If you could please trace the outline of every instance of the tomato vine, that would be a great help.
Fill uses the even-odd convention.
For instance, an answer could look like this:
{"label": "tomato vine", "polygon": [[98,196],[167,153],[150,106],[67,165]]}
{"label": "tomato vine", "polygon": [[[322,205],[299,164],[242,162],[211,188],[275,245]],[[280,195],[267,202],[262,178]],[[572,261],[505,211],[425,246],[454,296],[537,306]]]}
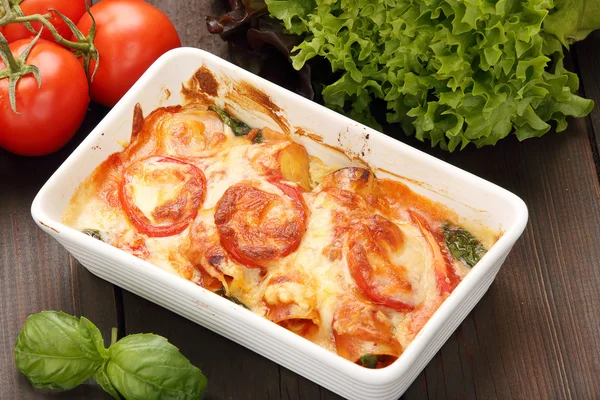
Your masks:
{"label": "tomato vine", "polygon": [[[92,19],[92,26],[87,35],[83,34],[69,18],[56,9],[49,9],[50,13],[25,15],[21,9],[20,4],[23,0],[0,0],[0,27],[15,23],[23,23],[32,34],[37,34],[25,51],[16,59],[10,51],[6,37],[0,32],[0,57],[4,62],[6,67],[0,71],[0,79],[9,79],[9,94],[11,107],[15,113],[19,113],[16,109],[16,85],[21,77],[31,74],[36,78],[38,85],[42,84],[38,68],[25,62],[32,48],[39,39],[43,29],[49,29],[56,43],[72,50],[75,56],[83,59],[83,67],[91,83],[98,69],[100,58],[99,53],[94,43],[96,32],[96,22],[89,9],[89,5],[86,0],[86,11]],[[50,20],[52,13],[58,15],[70,29],[76,41],[69,40],[60,35]],[[89,67],[91,59],[95,61],[95,67],[93,72],[89,75]],[[37,22],[42,25],[38,33],[30,23]]]}

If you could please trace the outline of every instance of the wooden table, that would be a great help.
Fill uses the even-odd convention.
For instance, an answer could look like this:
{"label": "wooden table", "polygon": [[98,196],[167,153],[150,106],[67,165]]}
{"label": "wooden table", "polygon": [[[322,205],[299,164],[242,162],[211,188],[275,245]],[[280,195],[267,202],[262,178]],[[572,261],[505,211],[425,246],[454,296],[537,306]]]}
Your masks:
{"label": "wooden table", "polygon": [[[512,137],[494,147],[451,154],[433,150],[415,140],[401,139],[434,155],[511,190],[525,200],[530,210],[530,222],[489,291],[405,394],[404,399],[445,399],[600,398],[600,155],[600,106],[588,118],[572,121],[567,131],[520,143]],[[53,395],[34,392],[24,377],[19,374],[12,359],[15,339],[27,316],[42,310],[59,310],[87,317],[97,324],[107,339],[112,326],[118,327],[121,334],[152,332],[165,336],[209,377],[208,399],[339,399],[336,395],[276,364],[175,314],[93,276],[66,253],[61,246],[35,226],[29,212],[32,199],[45,181],[106,113],[106,109],[92,105],[86,121],[73,141],[59,153],[43,158],[22,158],[0,151],[0,399],[109,399],[97,385],[84,385],[72,392]],[[206,33],[202,19],[205,14],[217,14],[219,10],[207,0],[152,0],[176,22],[185,45],[200,47],[226,57],[227,47]],[[583,94],[600,103],[600,79],[595,76],[600,67],[600,36],[599,32],[573,48],[571,69],[580,73]]]}

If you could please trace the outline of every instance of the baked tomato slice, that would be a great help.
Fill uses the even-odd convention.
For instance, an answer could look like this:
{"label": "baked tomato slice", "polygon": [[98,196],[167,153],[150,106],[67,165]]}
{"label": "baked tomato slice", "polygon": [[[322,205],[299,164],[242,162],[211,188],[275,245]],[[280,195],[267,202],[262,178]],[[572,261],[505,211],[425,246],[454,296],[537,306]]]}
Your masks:
{"label": "baked tomato slice", "polygon": [[380,215],[376,214],[360,220],[353,229],[348,238],[347,264],[351,275],[361,292],[368,298],[375,303],[401,311],[410,311],[415,307],[412,303],[413,291],[412,283],[408,280],[406,268],[392,261],[392,254],[401,250],[404,243],[404,236],[398,226]]}
{"label": "baked tomato slice", "polygon": [[434,232],[430,227],[426,220],[421,216],[413,211],[409,210],[409,214],[411,218],[419,228],[430,248],[433,256],[435,273],[437,282],[437,286],[441,295],[449,295],[456,287],[460,283],[460,279],[457,275],[454,269],[451,257],[445,247],[439,244],[446,242],[442,232]]}
{"label": "baked tomato slice", "polygon": [[160,156],[151,156],[133,163],[125,171],[121,182],[119,195],[121,203],[132,224],[142,233],[152,237],[163,237],[175,235],[185,230],[195,217],[204,200],[206,191],[206,180],[202,171],[196,166],[175,158]]}
{"label": "baked tomato slice", "polygon": [[220,237],[221,244],[234,259],[247,267],[256,268],[264,268],[269,261],[288,255],[297,249],[306,230],[306,208],[298,188],[289,185],[277,180],[271,180],[267,182],[241,182],[228,188],[216,205],[215,221]]}

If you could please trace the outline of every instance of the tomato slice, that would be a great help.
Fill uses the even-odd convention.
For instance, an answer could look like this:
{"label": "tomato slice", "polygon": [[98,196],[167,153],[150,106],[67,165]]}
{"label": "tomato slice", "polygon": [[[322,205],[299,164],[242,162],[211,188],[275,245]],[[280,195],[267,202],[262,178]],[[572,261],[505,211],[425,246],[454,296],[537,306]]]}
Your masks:
{"label": "tomato slice", "polygon": [[[220,236],[221,244],[236,261],[250,268],[264,268],[267,262],[288,255],[297,249],[306,230],[306,207],[298,189],[280,181],[273,179],[259,187],[260,183],[248,182],[242,182],[229,187],[216,205],[215,222]],[[280,194],[274,193],[273,186],[279,189]]]}
{"label": "tomato slice", "polygon": [[411,302],[413,288],[407,277],[406,268],[391,261],[391,253],[400,250],[404,243],[404,237],[398,226],[380,215],[376,214],[360,220],[348,238],[347,262],[352,277],[362,293],[375,303],[401,311],[410,311],[415,307]]}
{"label": "tomato slice", "polygon": [[206,192],[206,180],[202,171],[193,165],[174,158],[161,156],[151,156],[134,163],[125,170],[120,186],[119,196],[121,203],[131,222],[140,232],[152,237],[163,237],[175,235],[184,231],[195,217],[204,200]]}
{"label": "tomato slice", "polygon": [[442,250],[440,243],[444,243],[445,240],[442,232],[434,233],[425,219],[421,216],[413,211],[409,210],[409,214],[413,220],[418,226],[430,247],[434,258],[434,265],[436,276],[438,289],[442,295],[450,294],[456,287],[460,283],[460,279],[455,272],[451,258],[446,249]]}

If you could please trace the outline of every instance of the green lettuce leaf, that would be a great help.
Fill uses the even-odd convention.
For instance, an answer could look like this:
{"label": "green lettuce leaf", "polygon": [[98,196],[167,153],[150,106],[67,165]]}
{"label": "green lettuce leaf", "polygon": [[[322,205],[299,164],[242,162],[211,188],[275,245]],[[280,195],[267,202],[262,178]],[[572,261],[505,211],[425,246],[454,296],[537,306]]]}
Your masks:
{"label": "green lettuce leaf", "polygon": [[[331,79],[322,86],[321,95],[326,106],[377,129],[381,127],[372,114],[373,101],[383,102],[387,107],[386,122],[400,124],[406,134],[448,150],[462,149],[471,143],[478,147],[495,144],[512,133],[520,140],[544,135],[553,127],[559,132],[566,128],[568,117],[583,117],[591,111],[594,102],[575,95],[579,85],[577,76],[564,68],[561,36],[570,35],[568,29],[561,33],[542,30],[559,11],[551,0],[500,0],[495,2],[467,0],[388,0],[376,2],[369,0],[266,0],[270,15],[282,21],[289,33],[303,34],[304,39],[293,51],[292,60],[294,68],[299,69],[316,56],[328,61],[331,67]],[[578,19],[577,36],[590,27],[596,17]],[[557,0],[557,7],[567,7],[567,0]],[[567,22],[564,29],[574,26],[574,22]]]}
{"label": "green lettuce leaf", "polygon": [[276,18],[282,21],[287,30],[291,33],[297,34],[305,32],[304,28],[305,26],[304,21],[307,16],[315,7],[315,2],[312,0],[297,0],[293,1],[279,0],[265,0],[270,13]]}
{"label": "green lettuce leaf", "polygon": [[557,37],[561,42],[565,46],[584,39],[593,31],[600,28],[600,0],[555,0],[553,9],[543,23],[543,27],[546,32]]}

